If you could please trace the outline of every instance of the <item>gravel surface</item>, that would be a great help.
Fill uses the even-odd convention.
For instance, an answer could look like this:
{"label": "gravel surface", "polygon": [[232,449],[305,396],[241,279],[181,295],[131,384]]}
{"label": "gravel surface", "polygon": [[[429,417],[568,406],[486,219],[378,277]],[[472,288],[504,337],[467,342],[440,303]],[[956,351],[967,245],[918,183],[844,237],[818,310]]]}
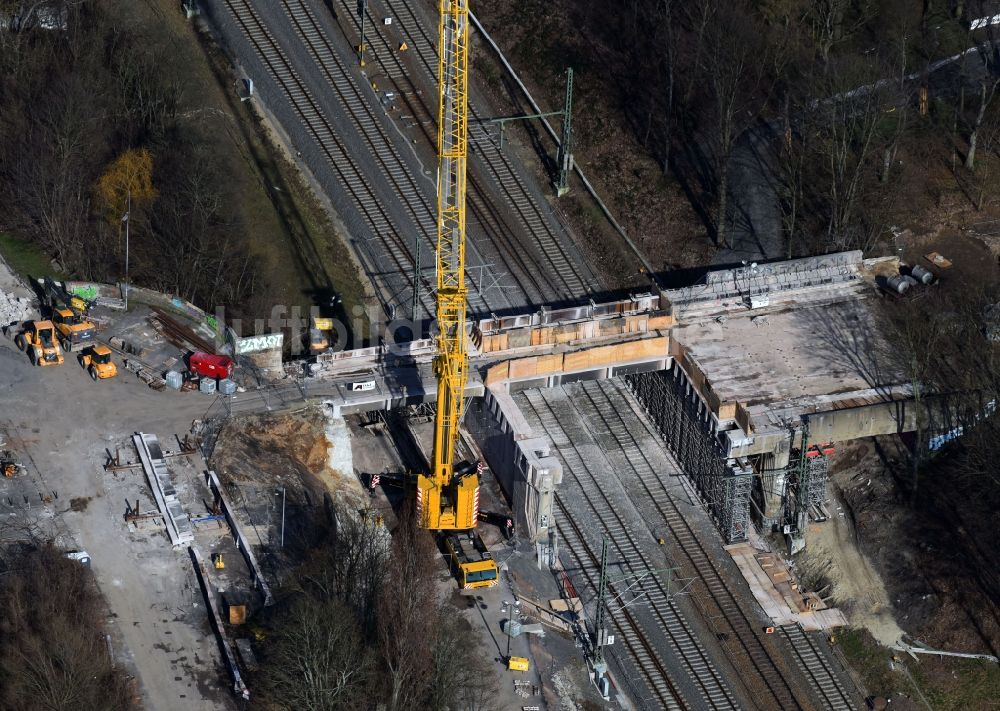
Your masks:
{"label": "gravel surface", "polygon": [[[157,432],[165,447],[175,433],[183,434],[205,410],[206,400],[186,394],[152,391],[130,374],[121,372],[117,378],[96,383],[69,357],[63,366],[35,367],[6,339],[0,339],[0,399],[4,404],[0,427],[29,471],[15,483],[32,494],[22,499],[4,496],[0,504],[5,538],[34,534],[42,540],[53,539],[66,549],[86,549],[91,555],[93,572],[111,611],[112,648],[117,659],[137,678],[144,705],[151,709],[233,709],[219,665],[219,652],[209,626],[201,594],[186,550],[174,551],[163,533],[136,534],[127,528],[123,518],[126,502],[147,497],[148,487],[140,469],[113,475],[102,472],[106,448],[122,447],[123,458],[136,456],[125,444],[133,431]],[[194,468],[186,467],[187,475],[196,476]]]}

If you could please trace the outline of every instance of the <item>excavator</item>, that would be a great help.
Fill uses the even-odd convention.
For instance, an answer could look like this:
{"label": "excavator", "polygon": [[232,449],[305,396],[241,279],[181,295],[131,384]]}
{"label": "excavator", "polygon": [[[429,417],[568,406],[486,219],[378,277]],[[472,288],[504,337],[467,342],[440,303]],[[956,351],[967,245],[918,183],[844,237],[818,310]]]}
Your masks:
{"label": "excavator", "polygon": [[437,150],[438,156],[436,268],[436,315],[438,328],[434,369],[437,380],[437,406],[434,428],[433,459],[431,471],[417,476],[416,505],[419,525],[443,533],[452,562],[463,588],[496,585],[498,577],[495,561],[475,532],[479,510],[479,480],[477,471],[459,472],[455,462],[469,363],[466,328],[467,290],[465,280],[467,135],[468,116],[469,0],[440,0],[438,89],[439,93]]}
{"label": "excavator", "polygon": [[83,351],[92,345],[97,327],[87,317],[87,301],[68,291],[64,283],[45,277],[37,279],[43,303],[48,309],[61,346],[64,352]]}

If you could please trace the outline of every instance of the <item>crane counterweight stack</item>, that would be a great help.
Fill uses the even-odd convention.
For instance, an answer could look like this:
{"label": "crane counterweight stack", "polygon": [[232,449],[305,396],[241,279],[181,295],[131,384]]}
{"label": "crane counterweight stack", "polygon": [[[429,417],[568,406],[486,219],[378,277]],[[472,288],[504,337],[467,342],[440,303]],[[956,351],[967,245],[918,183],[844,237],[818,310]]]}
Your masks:
{"label": "crane counterweight stack", "polygon": [[478,516],[478,477],[475,473],[456,478],[455,459],[469,364],[466,337],[466,316],[467,294],[465,281],[466,197],[469,17],[468,0],[440,0],[438,89],[439,93],[438,131],[438,209],[436,263],[437,283],[436,306],[438,352],[434,364],[438,385],[432,472],[418,477],[417,504],[419,521],[423,527],[435,530],[469,530],[475,527]]}

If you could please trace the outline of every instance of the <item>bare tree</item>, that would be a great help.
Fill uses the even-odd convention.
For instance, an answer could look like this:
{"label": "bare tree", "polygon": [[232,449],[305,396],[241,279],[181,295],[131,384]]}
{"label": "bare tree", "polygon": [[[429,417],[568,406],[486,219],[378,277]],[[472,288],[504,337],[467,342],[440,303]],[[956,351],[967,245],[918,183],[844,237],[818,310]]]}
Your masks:
{"label": "bare tree", "polygon": [[494,700],[498,685],[498,680],[485,652],[478,645],[477,636],[471,626],[451,605],[443,604],[436,609],[437,622],[434,626],[433,638],[431,646],[431,670],[427,707],[436,711],[459,708],[469,711],[486,711],[495,707]]}
{"label": "bare tree", "polygon": [[1000,80],[992,79],[980,81],[979,104],[974,121],[971,127],[969,138],[969,145],[964,164],[965,168],[971,171],[975,169],[975,163],[978,139],[987,111],[996,93]]}
{"label": "bare tree", "polygon": [[266,695],[278,708],[314,711],[333,711],[337,709],[355,709],[364,706],[370,681],[371,653],[362,643],[361,632],[353,611],[337,599],[322,601],[308,595],[300,595],[282,617],[281,624],[276,628],[275,639],[268,645],[263,682]]}
{"label": "bare tree", "polygon": [[436,596],[430,571],[435,549],[429,533],[419,528],[412,515],[406,515],[393,537],[392,548],[388,566],[389,574],[382,592],[378,612],[378,632],[379,646],[388,680],[386,703],[389,711],[423,708],[427,695],[433,667],[430,656],[435,623],[438,622]]}
{"label": "bare tree", "polygon": [[109,655],[102,626],[106,610],[88,569],[64,557],[53,548],[29,548],[4,557],[8,568],[0,578],[0,605],[5,612],[0,617],[0,708],[27,711],[68,711],[84,708],[104,711],[132,709],[135,705],[124,675],[115,668]]}
{"label": "bare tree", "polygon": [[[850,38],[868,23],[877,9],[877,4],[871,0],[816,0],[808,4],[807,16],[811,25],[813,38],[824,66],[829,64],[834,47]],[[849,10],[856,10],[856,15],[848,21]]]}
{"label": "bare tree", "polygon": [[731,157],[737,140],[751,120],[755,120],[766,98],[767,88],[763,85],[768,77],[769,47],[761,41],[751,15],[735,4],[725,12],[720,12],[711,20],[706,32],[706,46],[703,63],[699,68],[708,82],[713,127],[711,143],[714,169],[716,207],[714,220],[717,244],[726,245],[728,220],[728,199]]}
{"label": "bare tree", "polygon": [[368,520],[342,509],[334,513],[335,529],[328,543],[314,550],[313,559],[306,563],[300,577],[300,588],[323,597],[340,599],[353,609],[366,633],[374,629],[377,609],[389,562],[389,549],[385,529]]}
{"label": "bare tree", "polygon": [[877,234],[877,225],[873,220],[874,214],[865,208],[864,198],[872,199],[876,194],[870,180],[876,173],[873,160],[901,134],[897,123],[888,129],[883,117],[887,111],[894,111],[899,103],[893,83],[881,81],[883,66],[874,59],[862,60],[845,60],[834,62],[808,85],[821,98],[813,101],[804,115],[804,130],[811,134],[810,146],[815,152],[813,190],[823,208],[826,223],[827,249],[868,248]]}

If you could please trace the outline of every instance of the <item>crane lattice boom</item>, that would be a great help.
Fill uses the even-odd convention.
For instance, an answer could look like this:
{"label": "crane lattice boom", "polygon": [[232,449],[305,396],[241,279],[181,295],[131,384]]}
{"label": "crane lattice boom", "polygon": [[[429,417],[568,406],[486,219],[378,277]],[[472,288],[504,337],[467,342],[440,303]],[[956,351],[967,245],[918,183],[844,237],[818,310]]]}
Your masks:
{"label": "crane lattice boom", "polygon": [[455,457],[469,362],[466,341],[466,316],[467,294],[465,282],[466,179],[468,114],[468,67],[469,17],[468,0],[440,0],[438,88],[439,92],[438,137],[438,210],[436,264],[437,280],[436,313],[438,329],[435,369],[438,385],[432,473],[418,477],[418,513],[421,525],[434,530],[475,528],[478,515],[478,478],[474,473],[457,480],[455,476]]}

